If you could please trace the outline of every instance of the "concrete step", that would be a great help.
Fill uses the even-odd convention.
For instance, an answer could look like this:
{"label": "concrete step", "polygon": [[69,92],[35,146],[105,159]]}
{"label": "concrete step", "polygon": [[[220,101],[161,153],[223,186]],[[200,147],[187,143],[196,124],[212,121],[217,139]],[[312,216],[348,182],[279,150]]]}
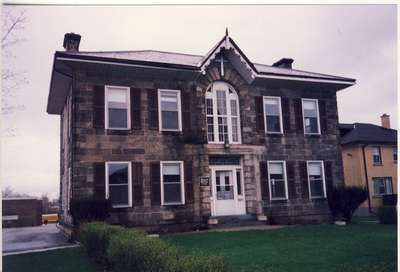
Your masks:
{"label": "concrete step", "polygon": [[208,223],[208,228],[213,228],[211,229],[218,228],[240,227],[249,226],[253,226],[266,225],[268,221],[263,221],[257,220],[257,216],[253,215],[236,215],[234,216],[214,216],[209,218]]}

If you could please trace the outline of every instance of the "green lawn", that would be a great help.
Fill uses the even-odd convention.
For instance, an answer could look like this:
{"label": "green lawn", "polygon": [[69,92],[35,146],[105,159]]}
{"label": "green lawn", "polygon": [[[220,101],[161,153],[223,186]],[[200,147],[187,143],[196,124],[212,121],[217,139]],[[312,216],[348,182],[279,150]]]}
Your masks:
{"label": "green lawn", "polygon": [[297,271],[322,271],[326,272],[339,271],[379,272],[384,271],[397,271],[396,265],[397,255],[397,244],[396,225],[382,225],[371,223],[363,223],[361,219],[358,223],[346,226],[322,225],[296,226],[277,230],[234,232],[217,232],[193,234],[182,234],[163,237],[165,239],[182,247],[189,251],[221,255],[225,257],[231,271]]}
{"label": "green lawn", "polygon": [[42,252],[25,254],[7,256],[3,257],[3,272],[23,272],[27,271],[34,272],[78,272],[82,271],[87,272],[95,272],[100,270],[96,269],[96,265],[89,259],[85,255],[81,248],[70,248],[64,249]]}
{"label": "green lawn", "polygon": [[[216,232],[192,234],[182,234],[166,236],[162,238],[183,248],[187,252],[200,252],[204,254],[216,254],[224,256],[231,271],[272,271],[294,271],[299,272],[303,271],[328,272],[338,271],[343,272],[371,272],[396,271],[397,241],[396,226],[376,224],[370,220],[355,220],[357,223],[346,226],[320,225],[298,226],[275,230],[261,231],[227,232]],[[44,252],[3,257],[3,272],[17,272],[21,271],[40,272],[46,271],[59,272],[89,272],[102,271],[85,254],[80,248],[71,248]]]}

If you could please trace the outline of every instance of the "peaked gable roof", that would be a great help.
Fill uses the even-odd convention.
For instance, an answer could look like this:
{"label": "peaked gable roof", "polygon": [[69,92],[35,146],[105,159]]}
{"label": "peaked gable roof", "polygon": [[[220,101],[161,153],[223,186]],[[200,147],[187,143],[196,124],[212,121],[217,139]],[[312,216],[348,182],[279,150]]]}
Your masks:
{"label": "peaked gable roof", "polygon": [[392,129],[388,129],[383,127],[372,124],[366,123],[356,123],[352,124],[339,124],[339,128],[343,136],[341,138],[341,145],[361,143],[364,144],[373,144],[377,143],[384,144],[397,144],[397,130]]}

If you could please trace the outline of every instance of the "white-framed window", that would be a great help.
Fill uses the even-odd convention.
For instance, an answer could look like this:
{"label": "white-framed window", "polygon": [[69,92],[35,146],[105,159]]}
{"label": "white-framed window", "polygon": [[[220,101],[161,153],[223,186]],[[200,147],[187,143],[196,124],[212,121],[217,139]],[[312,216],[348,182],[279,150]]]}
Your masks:
{"label": "white-framed window", "polygon": [[181,110],[181,94],[180,90],[176,90],[158,89],[159,117],[160,122],[159,123],[159,131],[182,131]]}
{"label": "white-framed window", "polygon": [[319,115],[318,100],[316,99],[304,99],[303,97],[302,102],[303,123],[304,129],[304,133],[307,134],[320,134],[320,124]]}
{"label": "white-framed window", "polygon": [[324,166],[323,161],[307,161],[308,184],[309,186],[309,195],[310,199],[322,198],[326,198],[326,188],[324,172]]}
{"label": "white-framed window", "polygon": [[114,208],[131,207],[132,205],[132,185],[131,176],[132,178],[131,169],[131,163],[122,161],[115,161],[111,162],[106,162],[106,198],[110,199],[111,203]]}
{"label": "white-framed window", "polygon": [[390,177],[374,177],[372,178],[373,184],[373,190],[374,188],[373,195],[376,196],[380,196],[388,194],[393,194],[392,182],[392,178]]}
{"label": "white-framed window", "polygon": [[397,147],[393,147],[392,149],[393,155],[393,160],[396,164],[397,162]]}
{"label": "white-framed window", "polygon": [[161,205],[178,205],[185,204],[184,179],[183,161],[161,161],[160,164],[161,189]]}
{"label": "white-framed window", "polygon": [[115,86],[109,86],[105,85],[105,125],[106,129],[125,130],[130,129],[130,124],[131,123],[130,116],[130,91],[129,87]]}
{"label": "white-framed window", "polygon": [[379,146],[375,146],[373,147],[372,148],[373,164],[376,165],[381,165],[382,163],[382,161],[381,150]]}
{"label": "white-framed window", "polygon": [[207,129],[207,133],[208,143],[230,143],[237,144],[241,142],[240,121],[240,116],[239,99],[237,94],[233,87],[224,82],[217,81],[210,85],[206,92],[206,107]]}
{"label": "white-framed window", "polygon": [[270,199],[273,200],[283,200],[288,199],[287,179],[286,174],[286,165],[285,161],[268,161],[268,175],[269,185]]}
{"label": "white-framed window", "polygon": [[279,133],[277,134],[283,133],[282,114],[281,102],[281,98],[280,97],[276,97],[264,96],[263,99],[264,111],[264,115],[265,129],[266,133]]}

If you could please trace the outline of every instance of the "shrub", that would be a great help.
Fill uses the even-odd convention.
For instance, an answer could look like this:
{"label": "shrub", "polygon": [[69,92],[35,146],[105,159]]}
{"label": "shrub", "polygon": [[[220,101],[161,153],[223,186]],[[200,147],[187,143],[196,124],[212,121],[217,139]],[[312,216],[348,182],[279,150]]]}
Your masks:
{"label": "shrub", "polygon": [[81,224],[81,233],[80,237],[85,249],[90,257],[94,258],[98,263],[109,265],[113,271],[135,271],[158,272],[225,272],[226,268],[223,257],[202,255],[203,254],[190,255],[171,244],[157,238],[148,237],[143,231],[128,229],[99,222]]}
{"label": "shrub", "polygon": [[72,200],[70,205],[70,209],[71,213],[74,223],[74,225],[79,226],[79,224],[83,222],[102,221],[106,220],[109,216],[111,208],[111,204],[109,200],[103,199],[105,200],[87,199],[80,199],[78,200]]}
{"label": "shrub", "polygon": [[379,206],[378,212],[379,222],[382,224],[396,224],[397,222],[397,211],[396,206],[388,206],[384,205],[380,207]]}
{"label": "shrub", "polygon": [[351,222],[352,217],[354,212],[359,206],[362,203],[367,199],[368,193],[366,189],[362,187],[352,186],[350,187],[337,187],[332,189],[328,194],[328,200],[329,206],[333,216],[336,218],[343,217],[347,223]]}
{"label": "shrub", "polygon": [[106,251],[109,245],[110,240],[111,236],[124,231],[124,228],[119,226],[113,226],[106,224],[102,222],[94,222],[92,223],[87,223],[82,225],[80,229],[79,238],[80,242],[84,245],[85,250],[90,257],[94,258],[97,262],[105,264],[106,263]]}
{"label": "shrub", "polygon": [[382,204],[386,206],[396,206],[397,204],[397,194],[392,194],[388,195],[383,195],[382,198]]}

